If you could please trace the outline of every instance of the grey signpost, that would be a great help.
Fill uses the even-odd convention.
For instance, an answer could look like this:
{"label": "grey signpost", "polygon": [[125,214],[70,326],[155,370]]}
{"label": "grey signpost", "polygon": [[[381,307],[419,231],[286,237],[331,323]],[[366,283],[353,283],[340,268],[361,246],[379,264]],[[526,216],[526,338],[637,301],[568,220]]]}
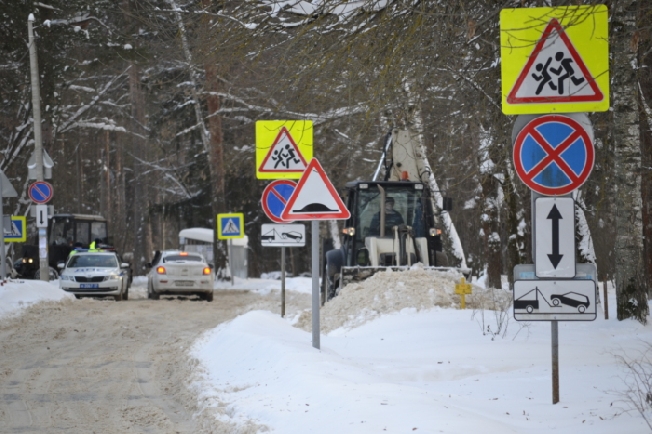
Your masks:
{"label": "grey signpost", "polygon": [[[519,116],[516,120],[512,136],[514,140],[514,162],[517,173],[523,182],[531,188],[532,222],[532,254],[534,262],[524,278],[522,265],[515,268],[513,295],[514,318],[518,321],[551,321],[552,398],[553,404],[559,403],[559,358],[558,321],[591,321],[596,319],[597,276],[594,272],[580,276],[578,271],[585,264],[577,264],[575,254],[575,203],[570,193],[581,185],[591,172],[594,160],[593,131],[586,115],[576,114],[570,116]],[[575,153],[564,154],[555,148],[575,146]],[[576,141],[570,144],[563,142],[564,135],[574,134]],[[563,138],[560,143],[554,143],[559,137]],[[541,161],[548,156],[549,162]]]}
{"label": "grey signpost", "polygon": [[320,328],[319,319],[320,302],[319,277],[320,272],[319,239],[319,220],[346,220],[350,218],[350,213],[339,196],[336,189],[328,178],[323,168],[317,159],[313,158],[303,173],[295,189],[286,204],[281,217],[283,221],[311,221],[312,237],[312,264],[312,343],[314,348],[320,349]]}
{"label": "grey signpost", "polygon": [[[7,275],[6,266],[6,256],[5,239],[4,235],[6,227],[6,222],[4,217],[3,204],[4,197],[17,197],[17,193],[2,170],[0,170],[0,215],[2,218],[2,227],[0,231],[0,259],[1,263],[0,268],[0,274],[3,281]],[[11,218],[9,215],[9,222],[11,226]]]}
{"label": "grey signpost", "polygon": [[281,316],[285,317],[285,282],[286,278],[285,267],[285,251],[286,247],[305,247],[305,225],[301,224],[262,224],[261,229],[261,245],[264,247],[281,247]]}

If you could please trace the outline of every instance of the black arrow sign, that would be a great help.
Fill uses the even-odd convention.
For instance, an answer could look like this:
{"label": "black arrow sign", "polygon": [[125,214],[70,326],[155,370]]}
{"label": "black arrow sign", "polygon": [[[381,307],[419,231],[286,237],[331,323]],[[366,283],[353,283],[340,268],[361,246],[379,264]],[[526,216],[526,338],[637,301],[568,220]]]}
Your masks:
{"label": "black arrow sign", "polygon": [[559,254],[559,221],[562,217],[555,204],[546,218],[552,220],[552,254],[548,254],[549,259],[555,269],[563,257],[564,256]]}

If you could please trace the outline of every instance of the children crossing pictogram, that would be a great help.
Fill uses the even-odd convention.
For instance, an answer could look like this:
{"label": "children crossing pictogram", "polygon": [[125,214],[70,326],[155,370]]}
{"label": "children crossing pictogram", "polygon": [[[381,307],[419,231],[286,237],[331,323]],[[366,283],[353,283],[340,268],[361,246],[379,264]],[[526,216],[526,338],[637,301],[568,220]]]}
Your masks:
{"label": "children crossing pictogram", "polygon": [[299,179],[313,155],[313,130],[311,121],[293,120],[273,120],[269,121],[256,121],[256,175],[258,179]]}
{"label": "children crossing pictogram", "polygon": [[529,8],[509,8],[501,10],[500,21],[502,111],[507,115],[522,114],[570,113],[606,111],[610,106],[610,71],[608,9],[606,5],[584,5],[576,6]]}
{"label": "children crossing pictogram", "polygon": [[557,19],[553,18],[549,23],[517,80],[506,100],[511,104],[544,102],[580,102],[601,101],[604,97],[593,77]]}
{"label": "children crossing pictogram", "polygon": [[295,172],[305,170],[307,164],[300,152],[296,144],[287,129],[284,126],[279,133],[259,168],[259,172]]}

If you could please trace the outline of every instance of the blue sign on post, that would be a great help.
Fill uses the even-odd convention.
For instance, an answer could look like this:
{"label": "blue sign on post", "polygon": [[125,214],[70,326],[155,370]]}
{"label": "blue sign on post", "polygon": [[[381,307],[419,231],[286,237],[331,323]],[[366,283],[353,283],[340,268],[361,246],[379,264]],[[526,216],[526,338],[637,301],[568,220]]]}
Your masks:
{"label": "blue sign on post", "polygon": [[557,115],[548,115],[532,119],[517,136],[514,145],[513,155],[515,168],[520,179],[535,192],[548,196],[555,196],[568,194],[579,187],[585,182],[592,170],[595,158],[593,144],[586,130],[580,123],[569,117]]}
{"label": "blue sign on post", "polygon": [[262,207],[266,215],[275,223],[281,223],[288,222],[280,218],[285,208],[286,203],[294,191],[297,184],[293,181],[285,179],[273,181],[264,189],[261,200]]}
{"label": "blue sign on post", "polygon": [[40,204],[44,204],[50,201],[53,195],[53,189],[52,185],[46,182],[42,181],[38,181],[31,184],[28,189],[28,195],[35,203]]}
{"label": "blue sign on post", "polygon": [[9,233],[5,231],[4,236],[4,242],[26,242],[27,237],[27,233],[26,226],[27,228],[26,220],[26,216],[11,216],[11,224],[12,222],[11,232]]}
{"label": "blue sign on post", "polygon": [[230,213],[228,214],[218,214],[217,219],[218,239],[244,238],[244,217],[243,213]]}

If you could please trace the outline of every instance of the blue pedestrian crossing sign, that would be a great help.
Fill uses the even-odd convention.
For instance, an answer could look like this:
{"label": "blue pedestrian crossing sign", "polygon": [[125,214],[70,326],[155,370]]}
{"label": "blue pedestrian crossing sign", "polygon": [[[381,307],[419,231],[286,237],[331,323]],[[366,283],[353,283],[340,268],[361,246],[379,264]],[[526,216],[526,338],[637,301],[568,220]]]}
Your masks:
{"label": "blue pedestrian crossing sign", "polygon": [[217,214],[217,221],[218,239],[223,239],[244,238],[244,213],[226,213],[226,214]]}
{"label": "blue pedestrian crossing sign", "polygon": [[4,227],[4,242],[26,242],[27,235],[26,224],[26,216],[11,216],[11,229]]}

